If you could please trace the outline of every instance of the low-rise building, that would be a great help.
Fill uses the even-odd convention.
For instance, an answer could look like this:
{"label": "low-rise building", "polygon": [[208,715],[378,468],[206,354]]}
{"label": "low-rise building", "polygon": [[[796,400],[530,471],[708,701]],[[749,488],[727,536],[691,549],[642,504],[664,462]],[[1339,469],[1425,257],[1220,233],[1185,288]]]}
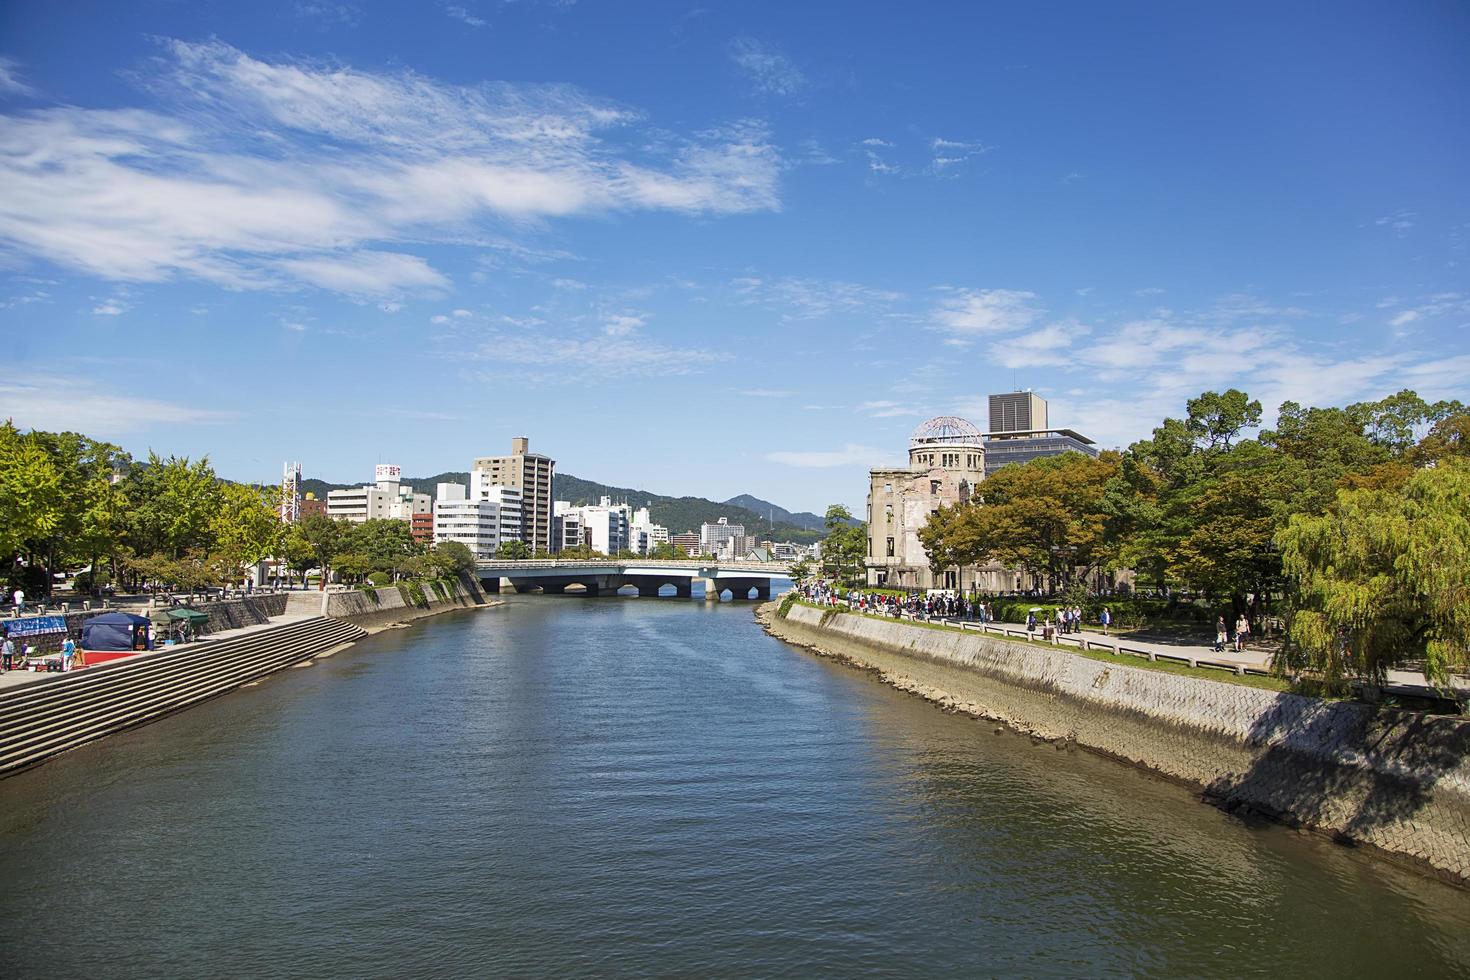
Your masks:
{"label": "low-rise building", "polygon": [[329,491],[326,504],[326,516],[354,523],[363,523],[369,520],[396,519],[412,524],[414,515],[432,513],[432,501],[429,495],[415,492],[414,488],[400,484],[400,467],[390,464],[381,464],[376,467],[375,484],[352,488]]}
{"label": "low-rise building", "polygon": [[693,557],[701,553],[701,542],[700,535],[690,531],[671,535],[669,542],[672,546]]}
{"label": "low-rise building", "polygon": [[480,485],[472,496],[462,484],[439,484],[433,511],[433,538],[436,542],[457,541],[467,546],[478,559],[492,559],[504,543],[520,540],[522,525],[519,489]]}

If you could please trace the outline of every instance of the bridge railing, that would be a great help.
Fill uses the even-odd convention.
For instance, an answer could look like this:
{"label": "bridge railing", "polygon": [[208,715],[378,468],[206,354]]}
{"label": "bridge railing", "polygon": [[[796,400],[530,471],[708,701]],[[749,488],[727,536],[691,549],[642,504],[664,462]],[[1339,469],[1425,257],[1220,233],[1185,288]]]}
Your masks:
{"label": "bridge railing", "polygon": [[695,560],[681,561],[632,558],[627,559],[608,558],[567,560],[545,559],[509,560],[486,559],[476,563],[480,571],[499,570],[507,572],[542,569],[618,569],[630,567],[727,571],[746,571],[768,573],[787,573],[792,568],[790,564],[777,562],[705,561]]}

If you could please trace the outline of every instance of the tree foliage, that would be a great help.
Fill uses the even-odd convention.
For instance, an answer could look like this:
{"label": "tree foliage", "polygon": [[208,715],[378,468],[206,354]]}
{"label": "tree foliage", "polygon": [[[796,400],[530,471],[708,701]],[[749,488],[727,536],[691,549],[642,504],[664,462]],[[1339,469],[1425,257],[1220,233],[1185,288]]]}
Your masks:
{"label": "tree foliage", "polygon": [[824,521],[827,533],[822,543],[821,558],[824,573],[840,582],[853,579],[862,568],[867,548],[867,527],[865,523],[856,522],[849,510],[844,505],[832,504],[825,510]]}
{"label": "tree foliage", "polygon": [[1296,601],[1289,625],[1296,665],[1319,670],[1330,683],[1357,674],[1382,681],[1389,667],[1419,663],[1427,679],[1447,685],[1451,668],[1463,667],[1470,652],[1470,462],[1452,458],[1432,468],[1417,471],[1400,490],[1358,489],[1340,491],[1330,512],[1321,515],[1297,514],[1277,536],[1285,568],[1296,584]]}

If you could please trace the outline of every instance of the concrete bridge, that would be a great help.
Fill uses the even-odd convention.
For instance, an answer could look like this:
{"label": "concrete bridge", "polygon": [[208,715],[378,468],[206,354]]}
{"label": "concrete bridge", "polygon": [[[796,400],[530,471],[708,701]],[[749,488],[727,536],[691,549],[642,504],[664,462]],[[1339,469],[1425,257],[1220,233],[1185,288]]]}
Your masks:
{"label": "concrete bridge", "polygon": [[628,585],[637,588],[639,596],[658,596],[663,587],[672,587],[674,597],[690,598],[697,580],[703,582],[706,600],[720,600],[722,592],[729,591],[733,599],[770,599],[772,580],[789,578],[790,566],[780,563],[692,561],[658,561],[642,559],[608,559],[604,560],[568,560],[480,561],[477,573],[486,592],[498,592],[507,587],[521,593],[539,589],[548,595],[579,591],[588,596],[612,595]]}

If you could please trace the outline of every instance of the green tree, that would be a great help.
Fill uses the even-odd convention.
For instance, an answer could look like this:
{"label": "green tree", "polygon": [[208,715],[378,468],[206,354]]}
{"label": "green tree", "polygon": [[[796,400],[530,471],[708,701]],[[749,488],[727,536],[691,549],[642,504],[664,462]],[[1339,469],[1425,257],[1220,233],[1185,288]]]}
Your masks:
{"label": "green tree", "polygon": [[827,533],[823,541],[821,554],[824,571],[838,582],[856,582],[860,577],[867,549],[867,538],[866,525],[855,521],[850,511],[843,505],[833,504],[828,507],[823,518]]}
{"label": "green tree", "polygon": [[648,557],[655,560],[668,561],[668,560],[679,561],[689,560],[689,556],[686,551],[668,542],[661,542],[653,545]]}
{"label": "green tree", "polygon": [[1464,667],[1470,648],[1470,462],[1454,459],[1415,473],[1400,492],[1366,489],[1340,491],[1331,512],[1323,515],[1296,514],[1277,536],[1285,566],[1296,585],[1289,620],[1290,647],[1277,661],[1281,668],[1318,670],[1329,684],[1338,685],[1354,675],[1382,682],[1388,669],[1415,662],[1432,683],[1447,684],[1451,670]]}
{"label": "green tree", "polygon": [[434,547],[433,553],[444,559],[446,569],[450,574],[461,575],[471,575],[475,573],[477,566],[475,555],[469,547],[458,541],[443,541],[437,543]]}
{"label": "green tree", "polygon": [[530,557],[530,549],[521,541],[512,539],[501,543],[496,553],[496,558],[513,561],[524,560]]}
{"label": "green tree", "polygon": [[373,570],[373,560],[367,555],[353,551],[340,553],[335,557],[332,567],[339,577],[351,583],[356,583]]}
{"label": "green tree", "polygon": [[207,550],[211,547],[210,523],[219,508],[220,486],[206,456],[192,463],[187,457],[161,457],[151,451],[147,463],[133,467],[129,474],[127,493],[133,505],[129,513],[128,541],[138,555],[164,554],[177,559],[192,550]]}
{"label": "green tree", "polygon": [[280,549],[277,556],[288,571],[296,571],[301,577],[303,586],[305,585],[307,572],[319,564],[310,542],[303,536],[299,525],[292,525],[283,533]]}
{"label": "green tree", "polygon": [[337,555],[345,549],[349,526],[345,522],[335,521],[321,514],[311,514],[302,518],[295,526],[296,535],[308,551],[314,564],[322,569],[318,587],[325,589]]}
{"label": "green tree", "polygon": [[372,519],[350,527],[347,536],[349,542],[348,551],[367,557],[371,564],[371,570],[387,572],[396,580],[400,568],[407,559],[418,554],[422,547],[413,539],[409,523],[395,519]]}
{"label": "green tree", "polygon": [[242,484],[226,483],[219,488],[218,508],[210,520],[210,532],[227,581],[237,581],[241,568],[253,565],[278,551],[284,536],[284,528],[273,506],[273,492],[264,488]]}
{"label": "green tree", "polygon": [[0,429],[0,556],[11,557],[28,543],[46,539],[63,519],[60,490],[60,475],[51,456],[37,440],[19,432],[8,419]]}

